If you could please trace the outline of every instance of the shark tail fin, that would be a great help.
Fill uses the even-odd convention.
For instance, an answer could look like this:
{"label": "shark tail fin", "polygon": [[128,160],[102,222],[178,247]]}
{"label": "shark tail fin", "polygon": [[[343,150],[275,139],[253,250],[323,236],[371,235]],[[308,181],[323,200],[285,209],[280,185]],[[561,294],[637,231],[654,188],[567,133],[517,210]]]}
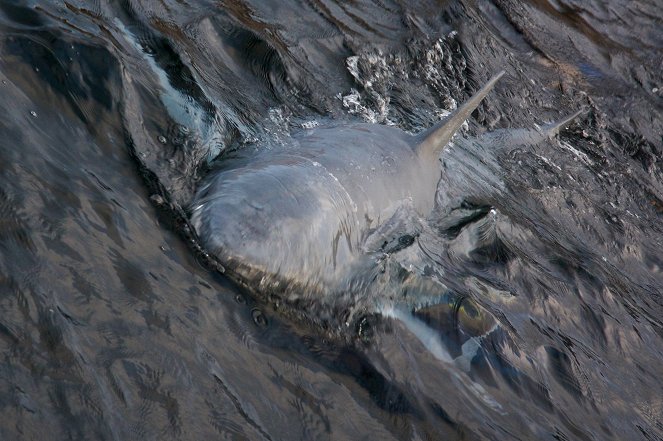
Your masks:
{"label": "shark tail fin", "polygon": [[418,140],[417,151],[420,157],[435,161],[440,153],[463,123],[478,106],[483,99],[493,88],[495,84],[503,75],[505,71],[501,71],[490,79],[485,85],[468,100],[442,121],[420,135]]}
{"label": "shark tail fin", "polygon": [[560,130],[568,125],[580,115],[586,113],[587,109],[582,107],[581,109],[557,122],[555,122],[542,126],[540,130],[545,137],[551,139],[558,134]]}

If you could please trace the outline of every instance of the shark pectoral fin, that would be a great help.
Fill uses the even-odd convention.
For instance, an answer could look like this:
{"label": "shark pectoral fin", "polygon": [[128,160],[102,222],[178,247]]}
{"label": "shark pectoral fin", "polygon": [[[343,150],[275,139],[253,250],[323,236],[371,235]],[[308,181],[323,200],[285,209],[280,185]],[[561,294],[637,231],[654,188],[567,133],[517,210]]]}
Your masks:
{"label": "shark pectoral fin", "polygon": [[382,315],[390,317],[399,321],[404,325],[407,330],[411,332],[432,355],[437,359],[445,363],[453,363],[454,360],[440,336],[439,333],[429,326],[422,320],[416,317],[408,311],[397,307],[383,308]]}
{"label": "shark pectoral fin", "polygon": [[441,151],[449,142],[459,128],[491,90],[504,73],[503,70],[490,79],[486,84],[467,101],[460,106],[445,119],[419,136],[418,139],[417,152],[420,158],[429,161],[437,161]]}
{"label": "shark pectoral fin", "polygon": [[560,130],[568,125],[579,116],[587,111],[586,107],[581,109],[557,122],[552,123],[544,125],[541,129],[542,133],[548,138],[551,139],[558,134]]}
{"label": "shark pectoral fin", "polygon": [[412,333],[434,358],[456,369],[449,371],[459,387],[463,387],[468,392],[495,411],[503,415],[502,405],[479,383],[475,381],[468,375],[471,370],[473,360],[479,353],[483,337],[473,337],[467,340],[461,347],[461,355],[453,357],[437,331],[410,313],[397,308],[393,308],[383,314],[401,322],[408,331]]}
{"label": "shark pectoral fin", "polygon": [[[438,304],[423,308],[414,312],[402,306],[392,305],[381,309],[382,315],[395,319],[401,322],[407,330],[413,334],[420,342],[435,358],[446,363],[453,364],[465,373],[470,371],[472,361],[478,354],[483,340],[495,331],[498,327],[497,322],[491,317],[481,313],[480,318],[473,316],[473,321],[481,320],[480,327],[475,322],[470,328],[464,327],[462,321],[467,321],[467,317],[450,317],[454,315],[463,314],[463,311],[456,311],[459,307],[455,305]],[[460,347],[460,354],[453,356],[448,345],[443,338],[444,334],[454,333],[453,327],[461,327],[455,332],[459,330],[466,335]],[[431,316],[449,316],[436,320],[424,320],[427,309],[432,309]]]}

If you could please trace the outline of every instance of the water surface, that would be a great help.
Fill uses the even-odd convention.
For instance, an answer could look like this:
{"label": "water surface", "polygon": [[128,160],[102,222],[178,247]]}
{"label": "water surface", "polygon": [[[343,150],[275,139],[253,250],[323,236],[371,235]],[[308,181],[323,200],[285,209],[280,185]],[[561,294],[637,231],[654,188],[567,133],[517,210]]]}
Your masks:
{"label": "water surface", "polygon": [[[32,2],[0,2],[0,214],[0,438],[5,439],[200,439],[659,439],[663,437],[663,228],[663,104],[663,11],[655,1],[614,2],[545,1],[358,1],[204,1]],[[206,256],[186,223],[194,190],[216,157],[234,149],[260,149],[318,125],[356,121],[395,125],[414,134],[430,126],[502,68],[507,74],[468,123],[467,136],[498,128],[542,125],[585,106],[589,111],[556,140],[535,147],[518,146],[495,158],[458,148],[448,154],[449,164],[468,168],[457,188],[465,195],[499,182],[488,201],[492,210],[479,227],[487,246],[469,254],[464,246],[449,247],[446,237],[418,242],[457,296],[417,318],[437,330],[444,348],[456,361],[449,363],[399,319],[370,317],[344,330],[321,328],[313,311],[292,311],[273,298],[259,298],[230,282]],[[470,328],[480,314],[489,314],[499,326],[487,338],[468,338],[486,330]]]}

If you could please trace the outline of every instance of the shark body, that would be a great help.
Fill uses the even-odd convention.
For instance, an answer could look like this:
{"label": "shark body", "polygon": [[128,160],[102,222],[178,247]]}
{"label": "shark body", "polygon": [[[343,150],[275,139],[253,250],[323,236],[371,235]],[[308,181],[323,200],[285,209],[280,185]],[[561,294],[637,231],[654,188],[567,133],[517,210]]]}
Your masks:
{"label": "shark body", "polygon": [[[192,210],[191,221],[205,247],[216,256],[233,275],[255,291],[277,294],[286,300],[304,305],[315,303],[344,306],[371,312],[394,311],[403,305],[406,310],[433,303],[445,294],[443,283],[419,283],[417,289],[397,287],[385,280],[404,267],[401,261],[396,270],[388,269],[389,257],[408,247],[427,226],[426,221],[436,203],[436,193],[444,167],[440,160],[442,150],[503,74],[499,72],[466,102],[436,126],[415,137],[394,127],[358,123],[316,128],[294,136],[291,145],[266,147],[256,152],[245,149],[222,158],[199,189]],[[537,142],[550,137],[579,113],[558,123],[535,129],[505,129],[491,132],[471,141],[478,149]],[[442,196],[448,227],[464,222],[473,210],[458,209],[459,202]],[[484,330],[495,326],[481,325]]]}

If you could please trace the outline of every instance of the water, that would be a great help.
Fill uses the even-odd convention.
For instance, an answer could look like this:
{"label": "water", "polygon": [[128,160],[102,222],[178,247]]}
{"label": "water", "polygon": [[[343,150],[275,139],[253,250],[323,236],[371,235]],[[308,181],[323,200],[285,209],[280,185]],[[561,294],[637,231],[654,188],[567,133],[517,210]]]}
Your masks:
{"label": "water", "polygon": [[[663,277],[662,231],[663,67],[662,7],[655,2],[494,1],[460,2],[283,2],[13,2],[0,2],[0,168],[0,354],[0,439],[161,439],[659,439],[663,438]],[[536,146],[518,146],[493,159],[457,146],[448,150],[447,164],[475,164],[480,173],[456,174],[465,197],[494,183],[489,215],[451,237],[431,237],[420,245],[452,291],[449,297],[412,317],[399,310],[384,311],[387,317],[367,316],[349,328],[320,329],[304,308],[299,311],[273,297],[259,298],[232,283],[198,245],[187,223],[187,211],[198,182],[221,151],[260,148],[268,141],[285,143],[300,130],[330,122],[359,121],[395,125],[414,134],[433,124],[502,68],[507,74],[469,122],[465,134],[474,136],[488,129],[542,125],[585,106],[589,112],[554,141]]]}

